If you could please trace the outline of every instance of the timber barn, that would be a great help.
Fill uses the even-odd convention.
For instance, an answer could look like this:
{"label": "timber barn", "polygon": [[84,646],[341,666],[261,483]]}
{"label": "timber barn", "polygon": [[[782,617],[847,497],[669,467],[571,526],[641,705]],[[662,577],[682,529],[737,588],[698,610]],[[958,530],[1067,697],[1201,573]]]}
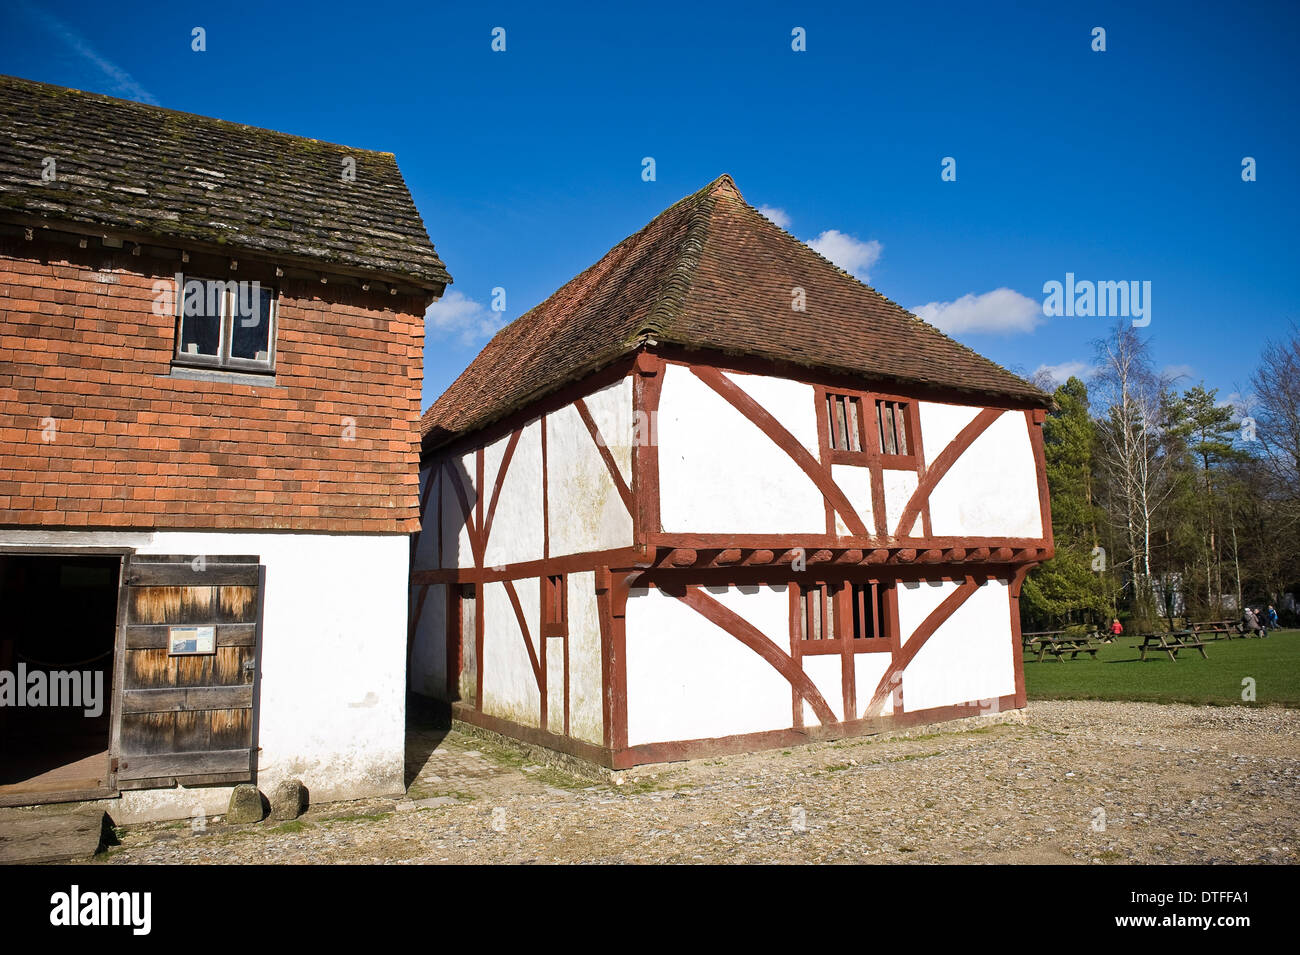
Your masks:
{"label": "timber barn", "polygon": [[422,418],[421,525],[412,562],[410,676],[412,691],[450,701],[456,719],[614,768],[826,738],[1025,706],[1017,601],[1026,572],[1053,552],[1040,430],[1049,396],[951,339],[842,271],[763,217],[725,176],[671,207],[537,307],[502,329]]}
{"label": "timber barn", "polygon": [[[297,778],[320,800],[400,793],[404,789],[405,683],[410,536],[418,527],[419,426],[424,312],[449,282],[392,154],[355,149],[14,78],[0,77],[0,682],[0,804],[100,799],[118,822],[225,812],[232,785],[252,781],[267,793],[282,779]],[[23,694],[59,673],[77,673],[83,699],[55,708]]]}

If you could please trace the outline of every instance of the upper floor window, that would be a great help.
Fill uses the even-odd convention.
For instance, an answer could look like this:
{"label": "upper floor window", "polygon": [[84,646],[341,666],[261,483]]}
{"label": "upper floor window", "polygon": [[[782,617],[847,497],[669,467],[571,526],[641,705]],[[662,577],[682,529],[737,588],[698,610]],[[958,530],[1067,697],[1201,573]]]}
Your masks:
{"label": "upper floor window", "polygon": [[875,403],[876,409],[876,424],[879,435],[881,454],[886,455],[910,456],[915,453],[913,438],[909,421],[909,407],[907,402],[885,399],[877,399]]}
{"label": "upper floor window", "polygon": [[862,400],[857,396],[827,391],[826,396],[826,407],[828,418],[829,445],[831,450],[852,453],[861,453],[864,449],[864,434],[862,418]]}
{"label": "upper floor window", "polygon": [[223,281],[190,277],[186,279],[177,297],[177,327],[175,363],[240,371],[267,372],[274,370],[275,332],[277,313],[275,291],[255,281]]}

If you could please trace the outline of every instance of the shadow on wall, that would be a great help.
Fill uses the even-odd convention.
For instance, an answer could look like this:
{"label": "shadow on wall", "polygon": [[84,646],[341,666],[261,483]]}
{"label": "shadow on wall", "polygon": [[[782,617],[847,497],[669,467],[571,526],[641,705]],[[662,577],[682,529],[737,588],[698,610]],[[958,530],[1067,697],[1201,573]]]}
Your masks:
{"label": "shadow on wall", "polygon": [[[459,558],[456,543],[462,530],[474,533],[473,517],[475,510],[474,480],[459,457],[440,461],[438,472],[453,490],[447,495],[441,487],[436,492],[444,497],[441,509],[432,494],[423,502],[421,533],[412,536],[410,566],[412,572],[456,566]],[[430,587],[412,585],[408,590],[408,632],[406,685],[410,693],[419,623],[425,613]],[[428,552],[428,546],[422,547],[424,533],[430,533],[436,546],[426,566],[420,563],[421,550]],[[434,652],[447,655],[446,634],[434,634]],[[453,613],[453,589],[458,585],[453,584],[446,586],[446,612]],[[425,483],[435,481],[438,474],[430,473]],[[450,556],[450,565],[443,565],[443,555]],[[445,543],[448,536],[452,545],[449,555]],[[456,684],[451,682],[453,696]],[[458,495],[455,490],[458,486],[462,493]]]}

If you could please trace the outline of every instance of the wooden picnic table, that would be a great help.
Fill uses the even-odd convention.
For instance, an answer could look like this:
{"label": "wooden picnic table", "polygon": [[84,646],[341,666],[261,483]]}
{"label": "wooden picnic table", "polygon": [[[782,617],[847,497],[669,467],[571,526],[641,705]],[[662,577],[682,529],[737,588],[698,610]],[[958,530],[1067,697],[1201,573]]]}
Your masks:
{"label": "wooden picnic table", "polygon": [[1037,643],[1042,637],[1053,637],[1064,634],[1068,631],[1062,630],[1050,630],[1046,631],[1022,632],[1022,649],[1029,650],[1032,644]]}
{"label": "wooden picnic table", "polygon": [[1217,620],[1209,621],[1191,622],[1190,627],[1191,631],[1204,639],[1212,639],[1216,640],[1225,637],[1230,640],[1236,636],[1240,635],[1236,629],[1236,622],[1232,620]]}
{"label": "wooden picnic table", "polygon": [[[1075,659],[1079,653],[1088,653],[1095,659],[1100,646],[1089,634],[1077,636],[1068,636],[1064,630],[1040,633],[1035,641],[1037,645],[1039,663],[1043,661],[1047,653],[1053,653],[1059,662],[1064,662],[1064,654],[1069,653],[1071,659]],[[1032,645],[1027,648],[1032,653],[1034,649]]]}
{"label": "wooden picnic table", "polygon": [[1148,650],[1167,652],[1172,662],[1176,662],[1178,651],[1182,649],[1197,649],[1202,657],[1208,659],[1204,644],[1199,635],[1192,631],[1181,631],[1148,633],[1141,635],[1143,641],[1140,647],[1133,647],[1140,650],[1141,660],[1145,661]]}

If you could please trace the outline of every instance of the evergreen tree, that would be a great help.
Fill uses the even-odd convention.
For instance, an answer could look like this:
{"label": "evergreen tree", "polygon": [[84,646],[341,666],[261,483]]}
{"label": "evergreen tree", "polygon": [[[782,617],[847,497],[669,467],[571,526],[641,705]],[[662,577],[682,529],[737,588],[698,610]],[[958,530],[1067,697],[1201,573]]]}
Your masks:
{"label": "evergreen tree", "polygon": [[1056,556],[1037,567],[1026,581],[1021,603],[1035,625],[1058,625],[1064,623],[1104,623],[1114,612],[1115,585],[1107,554],[1099,536],[1099,513],[1093,492],[1097,430],[1090,414],[1087,387],[1074,376],[1054,392],[1055,408],[1047,415],[1043,428],[1045,462],[1049,489]]}

